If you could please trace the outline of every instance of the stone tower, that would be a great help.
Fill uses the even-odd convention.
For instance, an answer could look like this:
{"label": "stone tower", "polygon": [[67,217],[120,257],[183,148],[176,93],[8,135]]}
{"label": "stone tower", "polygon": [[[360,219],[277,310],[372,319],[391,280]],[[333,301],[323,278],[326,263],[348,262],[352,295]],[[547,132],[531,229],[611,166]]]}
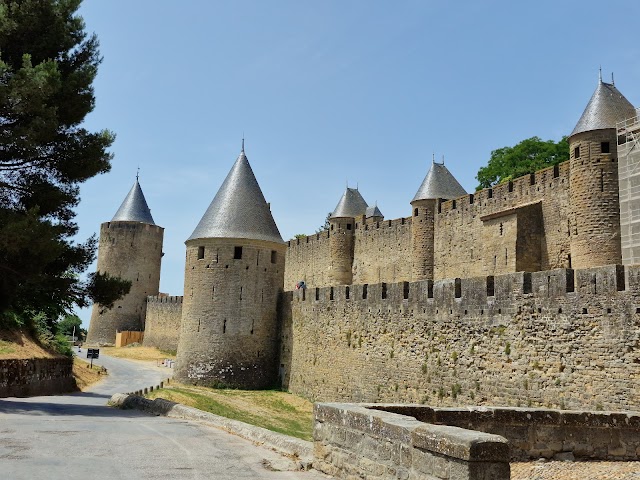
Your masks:
{"label": "stone tower", "polygon": [[106,310],[100,305],[94,304],[87,339],[88,343],[115,344],[116,331],[143,331],[147,296],[159,294],[159,286],[164,229],[155,224],[137,178],[136,181],[112,220],[101,225],[100,233],[97,270],[132,282],[130,293],[115,303],[112,309]]}
{"label": "stone tower", "polygon": [[277,305],[284,286],[284,265],[286,248],[246,156],[244,147],[209,207],[186,243],[185,285],[180,336],[177,355],[176,377],[183,382],[212,386],[221,385],[240,388],[258,389],[273,386],[277,380],[278,342]]}
{"label": "stone tower", "polygon": [[466,191],[449,171],[443,163],[437,163],[433,159],[431,167],[411,202],[412,210],[412,230],[411,237],[412,259],[412,282],[424,279],[433,279],[434,271],[434,248],[435,214],[437,202],[441,199],[449,200],[465,195]]}
{"label": "stone tower", "polygon": [[338,204],[329,219],[330,225],[329,235],[330,263],[330,268],[328,277],[331,285],[350,285],[353,279],[352,268],[354,257],[354,239],[356,218],[360,218],[366,214],[368,205],[358,190],[347,187]]}
{"label": "stone tower", "polygon": [[601,78],[596,89],[575,128],[569,137],[570,149],[570,196],[572,212],[572,219],[570,227],[570,244],[571,254],[567,263],[573,268],[582,268],[621,263],[620,222],[618,180],[616,122],[635,115],[635,109],[613,84],[604,83]]}

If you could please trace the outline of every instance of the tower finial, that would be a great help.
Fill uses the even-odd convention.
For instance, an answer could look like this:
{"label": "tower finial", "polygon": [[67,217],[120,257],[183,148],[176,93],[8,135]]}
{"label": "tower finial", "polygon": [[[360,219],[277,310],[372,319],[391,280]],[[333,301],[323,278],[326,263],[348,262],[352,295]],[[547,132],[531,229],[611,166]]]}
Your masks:
{"label": "tower finial", "polygon": [[600,65],[599,68],[599,83],[602,83],[602,69]]}
{"label": "tower finial", "polygon": [[436,153],[432,152],[432,163],[435,164],[435,154]]}
{"label": "tower finial", "polygon": [[612,70],[611,75],[611,81],[613,86],[615,86],[614,78],[614,74]]}
{"label": "tower finial", "polygon": [[136,181],[140,180],[139,179],[139,176],[140,168],[138,165],[137,170],[136,177]]}
{"label": "tower finial", "polygon": [[242,140],[242,144],[241,153],[245,153],[244,140],[244,131],[243,133]]}
{"label": "tower finial", "polygon": [[445,163],[445,157],[443,153],[442,158],[442,165],[446,164]]}

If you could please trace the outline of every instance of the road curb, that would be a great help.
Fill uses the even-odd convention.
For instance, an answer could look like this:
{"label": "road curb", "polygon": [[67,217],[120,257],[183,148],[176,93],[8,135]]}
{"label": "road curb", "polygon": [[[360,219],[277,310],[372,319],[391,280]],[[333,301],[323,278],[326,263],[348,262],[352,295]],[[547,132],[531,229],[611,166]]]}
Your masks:
{"label": "road curb", "polygon": [[233,420],[160,398],[150,400],[140,396],[118,393],[112,396],[108,403],[112,406],[122,409],[136,409],[157,415],[161,415],[174,418],[197,421],[223,430],[249,440],[259,445],[265,446],[281,454],[294,458],[298,463],[300,469],[306,470],[312,467],[313,457],[313,443],[268,430],[263,428],[247,424],[241,421]]}

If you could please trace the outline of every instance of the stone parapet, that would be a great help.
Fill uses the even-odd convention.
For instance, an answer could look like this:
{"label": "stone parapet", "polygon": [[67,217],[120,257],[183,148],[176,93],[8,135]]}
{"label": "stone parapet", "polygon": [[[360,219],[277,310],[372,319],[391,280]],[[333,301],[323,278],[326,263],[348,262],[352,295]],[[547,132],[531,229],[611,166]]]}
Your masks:
{"label": "stone parapet", "polygon": [[314,406],[314,468],[339,478],[393,479],[402,478],[408,479],[505,480],[510,478],[509,447],[505,438],[495,435],[449,426],[427,424],[408,416],[382,411],[373,410],[366,405],[334,404],[321,403]]}

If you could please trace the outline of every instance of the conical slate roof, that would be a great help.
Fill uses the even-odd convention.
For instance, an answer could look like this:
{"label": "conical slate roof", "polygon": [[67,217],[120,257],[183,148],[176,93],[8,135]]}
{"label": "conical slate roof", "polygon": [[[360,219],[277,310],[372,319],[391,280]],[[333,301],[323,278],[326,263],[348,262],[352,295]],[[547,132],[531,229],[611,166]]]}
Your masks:
{"label": "conical slate roof", "polygon": [[331,215],[331,218],[358,217],[365,214],[368,206],[366,202],[358,190],[347,187],[336,207]]}
{"label": "conical slate roof", "polygon": [[431,167],[418,190],[412,201],[431,199],[453,199],[464,195],[467,193],[443,163],[432,162]]}
{"label": "conical slate roof", "polygon": [[216,195],[188,240],[204,238],[232,238],[261,240],[279,243],[284,243],[265,199],[246,156],[243,148],[241,152]]}
{"label": "conical slate roof", "polygon": [[615,128],[617,122],[635,116],[635,108],[620,92],[613,84],[609,84],[604,82],[600,79],[599,83],[583,113],[570,136],[583,132],[594,130],[603,129]]}
{"label": "conical slate roof", "polygon": [[153,218],[137,178],[136,181],[111,221],[123,221],[140,222],[152,225],[155,225]]}
{"label": "conical slate roof", "polygon": [[377,217],[383,217],[383,215],[379,209],[377,205],[373,206],[371,206],[367,207],[366,212],[366,218]]}

